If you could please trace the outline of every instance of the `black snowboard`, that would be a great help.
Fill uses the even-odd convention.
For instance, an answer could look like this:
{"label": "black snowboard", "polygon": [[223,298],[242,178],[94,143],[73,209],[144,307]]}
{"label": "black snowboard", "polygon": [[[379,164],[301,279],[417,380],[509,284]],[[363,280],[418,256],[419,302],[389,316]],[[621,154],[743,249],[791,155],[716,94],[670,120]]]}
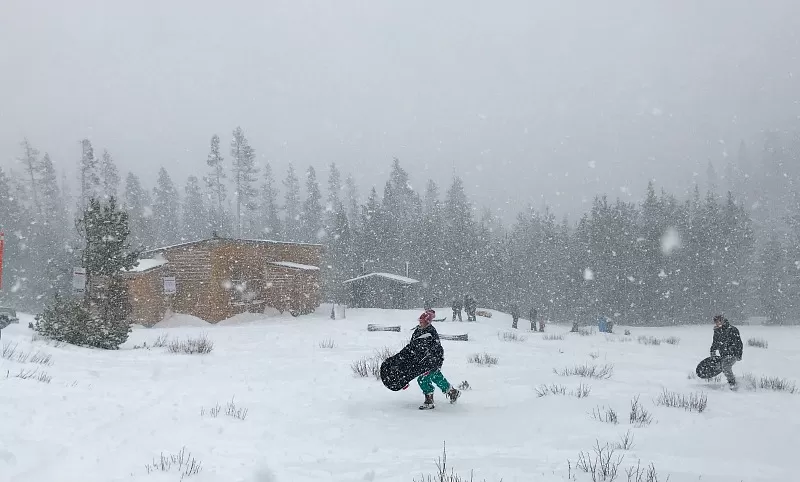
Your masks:
{"label": "black snowboard", "polygon": [[723,369],[721,356],[710,356],[701,361],[696,368],[696,373],[699,378],[706,379],[711,379],[722,373]]}
{"label": "black snowboard", "polygon": [[393,391],[398,391],[403,389],[414,379],[430,369],[422,365],[418,361],[420,357],[414,353],[414,344],[409,344],[394,356],[388,358],[381,364],[380,371],[381,380],[386,387]]}

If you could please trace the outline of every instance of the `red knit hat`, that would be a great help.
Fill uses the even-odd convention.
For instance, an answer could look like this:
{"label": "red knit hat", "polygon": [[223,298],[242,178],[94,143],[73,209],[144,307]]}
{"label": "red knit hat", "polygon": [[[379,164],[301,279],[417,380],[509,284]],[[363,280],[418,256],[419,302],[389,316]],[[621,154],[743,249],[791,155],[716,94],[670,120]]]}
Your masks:
{"label": "red knit hat", "polygon": [[435,316],[435,312],[432,310],[427,310],[421,314],[418,319],[418,321],[422,321],[431,322]]}

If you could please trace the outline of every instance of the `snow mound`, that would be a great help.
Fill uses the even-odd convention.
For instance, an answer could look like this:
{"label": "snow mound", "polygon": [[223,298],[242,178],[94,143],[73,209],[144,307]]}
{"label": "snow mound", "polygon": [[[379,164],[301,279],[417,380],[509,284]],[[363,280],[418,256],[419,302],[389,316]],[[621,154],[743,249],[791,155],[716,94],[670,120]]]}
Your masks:
{"label": "snow mound", "polygon": [[192,315],[176,313],[176,314],[169,315],[159,322],[152,326],[155,328],[173,328],[196,327],[207,327],[212,325],[206,321]]}

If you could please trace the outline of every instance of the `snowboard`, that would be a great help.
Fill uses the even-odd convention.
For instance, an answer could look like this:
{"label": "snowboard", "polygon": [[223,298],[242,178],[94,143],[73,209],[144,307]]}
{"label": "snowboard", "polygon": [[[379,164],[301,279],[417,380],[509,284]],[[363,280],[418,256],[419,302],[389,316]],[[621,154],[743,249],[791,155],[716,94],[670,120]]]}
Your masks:
{"label": "snowboard", "polygon": [[702,360],[696,367],[696,373],[699,378],[706,379],[711,379],[722,373],[723,369],[720,356],[711,356]]}
{"label": "snowboard", "polygon": [[414,352],[414,344],[409,344],[395,355],[386,359],[380,366],[380,377],[382,382],[389,390],[398,391],[407,387],[411,381],[429,370],[418,362],[419,357]]}

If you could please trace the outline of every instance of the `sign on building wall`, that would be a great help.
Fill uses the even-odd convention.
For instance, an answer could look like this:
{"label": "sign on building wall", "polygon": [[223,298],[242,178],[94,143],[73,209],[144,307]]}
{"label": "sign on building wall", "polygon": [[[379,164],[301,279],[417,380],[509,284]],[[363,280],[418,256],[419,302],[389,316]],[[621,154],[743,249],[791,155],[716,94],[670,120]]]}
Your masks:
{"label": "sign on building wall", "polygon": [[86,269],[82,267],[74,267],[73,270],[73,282],[72,280],[73,293],[77,295],[85,293],[86,281]]}
{"label": "sign on building wall", "polygon": [[175,277],[163,277],[164,290],[164,294],[176,294],[176,281]]}

